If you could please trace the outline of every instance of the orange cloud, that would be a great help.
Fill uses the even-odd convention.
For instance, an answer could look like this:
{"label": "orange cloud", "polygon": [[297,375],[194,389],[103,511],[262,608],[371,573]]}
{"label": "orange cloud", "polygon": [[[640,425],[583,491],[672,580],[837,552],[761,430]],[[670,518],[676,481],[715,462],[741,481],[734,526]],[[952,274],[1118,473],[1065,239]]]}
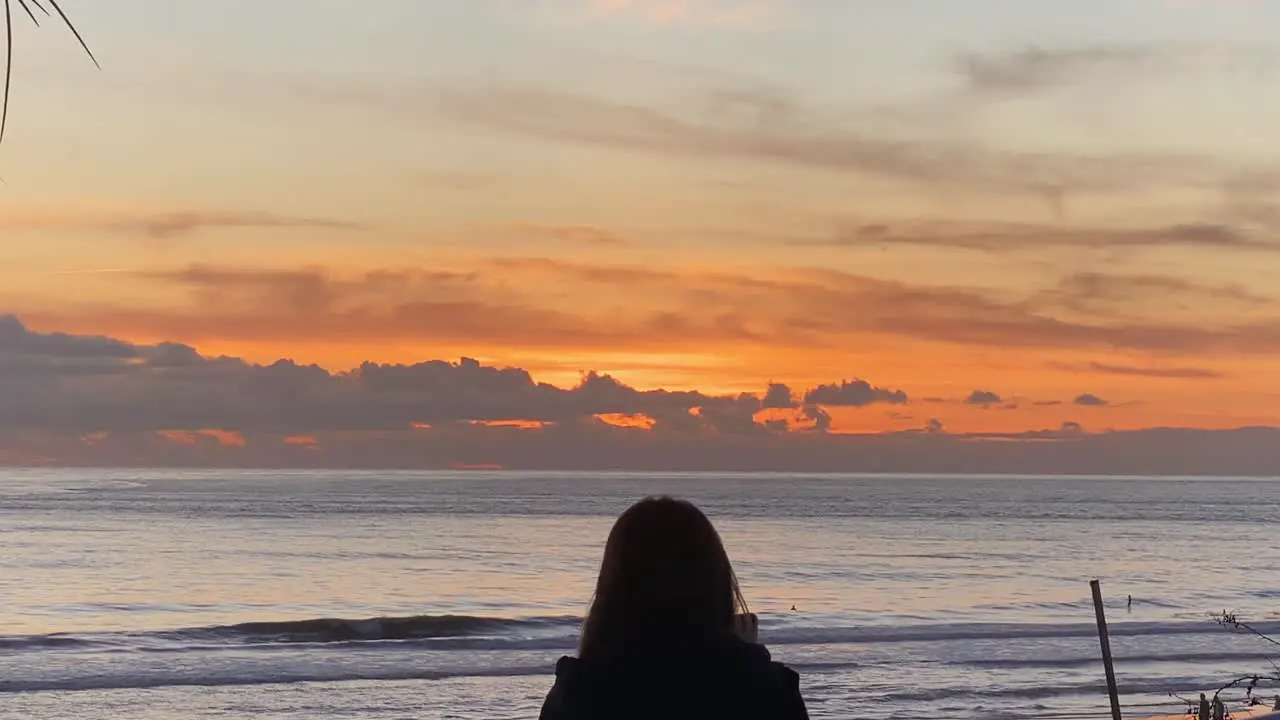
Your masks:
{"label": "orange cloud", "polygon": [[[1007,378],[994,385],[963,384],[935,397],[862,381],[794,386],[772,381],[753,393],[713,395],[697,391],[639,390],[609,376],[588,372],[571,388],[538,382],[524,369],[487,366],[470,359],[401,365],[366,363],[349,372],[335,372],[283,360],[267,365],[200,355],[194,348],[174,343],[139,345],[107,337],[34,332],[13,316],[0,316],[0,363],[7,392],[17,392],[20,402],[0,406],[0,446],[9,451],[5,463],[51,458],[65,464],[226,464],[265,467],[278,465],[671,469],[678,468],[938,471],[968,468],[1016,472],[1157,472],[1253,473],[1276,460],[1278,422],[1273,407],[1259,404],[1257,416],[1233,401],[1230,415],[1210,402],[1214,379],[1200,379],[1178,406],[1155,410],[1135,395],[1132,375],[1118,376],[1130,386],[1098,387],[1105,374],[1088,374],[1089,385],[1031,396],[1009,388]],[[1180,378],[1154,377],[1151,382],[1176,383]]]}
{"label": "orange cloud", "polygon": [[198,435],[192,431],[170,430],[160,430],[155,433],[160,437],[169,442],[183,445],[194,446],[198,441]]}
{"label": "orange cloud", "polygon": [[[107,282],[121,284],[122,297],[142,297],[154,289],[159,300],[75,305],[56,297],[32,303],[31,323],[42,329],[117,336],[148,342],[179,340],[209,353],[234,355],[265,363],[289,356],[343,370],[370,359],[415,362],[425,357],[474,356],[490,363],[517,364],[555,382],[572,383],[584,369],[620,372],[639,386],[695,387],[718,393],[758,392],[761,377],[782,378],[804,391],[854,373],[888,381],[889,391],[907,385],[914,396],[967,394],[976,388],[1037,393],[1062,400],[1090,390],[1106,397],[1127,395],[1138,382],[1160,402],[1122,413],[1128,426],[1148,425],[1194,404],[1215,408],[1227,418],[1267,418],[1266,393],[1280,391],[1272,368],[1280,354],[1280,311],[1264,297],[1230,284],[1197,283],[1173,276],[1069,273],[1021,288],[914,283],[822,268],[597,263],[541,258],[452,259],[443,259],[430,270],[399,268],[334,270],[191,266],[161,272],[115,274]],[[835,413],[834,431],[847,428]]]}
{"label": "orange cloud", "polygon": [[842,432],[843,428],[830,425],[825,421],[818,419],[813,410],[797,406],[790,408],[766,408],[754,414],[753,418],[756,422],[780,432],[802,432],[816,430],[821,422],[824,431],[837,433]]}
{"label": "orange cloud", "polygon": [[449,465],[451,469],[466,471],[500,471],[508,469],[501,464],[495,463],[478,463],[472,464],[456,462]]}
{"label": "orange cloud", "polygon": [[[1266,301],[1230,286],[1212,287],[1150,276],[1073,279],[1024,293],[973,286],[918,284],[818,268],[718,268],[606,265],[535,258],[506,258],[431,270],[388,269],[349,274],[319,269],[288,271],[197,266],[122,278],[136,285],[139,278],[185,293],[190,301],[158,307],[94,305],[26,313],[40,325],[91,332],[107,329],[125,336],[198,342],[233,339],[243,342],[413,342],[483,347],[711,354],[707,348],[805,349],[808,354],[867,347],[878,342],[912,342],[978,348],[1127,351],[1208,356],[1280,354],[1280,317]],[[1194,308],[1169,315],[1175,296],[1196,302]]]}
{"label": "orange cloud", "polygon": [[197,445],[202,438],[208,438],[216,442],[218,446],[229,447],[245,447],[247,443],[243,435],[237,431],[218,429],[199,429],[197,430],[158,430],[155,434],[168,442],[180,445],[193,446]]}
{"label": "orange cloud", "polygon": [[595,420],[613,427],[652,430],[656,423],[655,419],[643,414],[606,413],[593,416]]}
{"label": "orange cloud", "polygon": [[234,431],[210,429],[199,431],[199,434],[209,437],[217,441],[219,445],[231,447],[245,447],[246,441],[241,433]]}
{"label": "orange cloud", "polygon": [[523,430],[542,430],[555,424],[547,421],[522,420],[520,419],[504,419],[502,420],[474,420],[468,421],[469,424],[480,427],[491,428],[509,428]]}

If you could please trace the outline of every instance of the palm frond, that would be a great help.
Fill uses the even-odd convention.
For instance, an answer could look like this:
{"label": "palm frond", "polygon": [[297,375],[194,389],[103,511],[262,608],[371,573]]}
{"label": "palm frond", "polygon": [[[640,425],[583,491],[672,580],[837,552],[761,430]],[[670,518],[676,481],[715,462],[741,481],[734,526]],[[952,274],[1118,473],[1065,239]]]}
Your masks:
{"label": "palm frond", "polygon": [[6,44],[4,81],[2,101],[0,101],[0,143],[2,143],[5,135],[12,78],[13,44],[13,19],[12,6],[15,1],[36,26],[41,27],[35,9],[47,17],[53,16],[43,3],[47,3],[72,33],[97,68],[101,67],[98,61],[77,29],[59,5],[57,0],[3,0]]}

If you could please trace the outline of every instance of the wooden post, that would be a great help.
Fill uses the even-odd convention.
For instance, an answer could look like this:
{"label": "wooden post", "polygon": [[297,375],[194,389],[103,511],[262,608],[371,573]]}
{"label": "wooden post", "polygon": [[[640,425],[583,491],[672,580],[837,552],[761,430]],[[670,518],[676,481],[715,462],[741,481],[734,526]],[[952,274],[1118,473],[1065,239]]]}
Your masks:
{"label": "wooden post", "polygon": [[1104,665],[1113,720],[1122,720],[1120,705],[1111,652],[1103,602],[1099,580],[1092,580],[1090,584],[1092,593],[1099,636],[1102,657]]}

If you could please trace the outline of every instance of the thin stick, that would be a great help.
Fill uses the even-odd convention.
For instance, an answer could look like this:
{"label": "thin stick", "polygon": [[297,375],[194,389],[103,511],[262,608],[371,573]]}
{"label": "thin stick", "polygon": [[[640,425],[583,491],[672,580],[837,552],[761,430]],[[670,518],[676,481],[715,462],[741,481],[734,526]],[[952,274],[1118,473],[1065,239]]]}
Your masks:
{"label": "thin stick", "polygon": [[1111,652],[1103,602],[1099,580],[1092,580],[1090,584],[1092,592],[1102,657],[1104,665],[1113,720],[1122,720],[1121,711]]}

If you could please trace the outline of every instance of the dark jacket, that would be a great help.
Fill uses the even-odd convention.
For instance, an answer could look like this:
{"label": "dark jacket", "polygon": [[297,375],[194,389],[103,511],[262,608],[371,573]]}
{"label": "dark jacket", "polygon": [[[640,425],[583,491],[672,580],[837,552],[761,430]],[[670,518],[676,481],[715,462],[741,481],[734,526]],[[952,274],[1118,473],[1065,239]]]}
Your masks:
{"label": "dark jacket", "polygon": [[543,705],[539,720],[704,720],[718,718],[729,720],[807,720],[807,713],[799,688],[799,675],[782,664],[772,661],[767,648],[733,639],[688,652],[663,654],[639,651],[599,661],[585,661],[572,657],[562,657],[556,665],[556,680]]}

